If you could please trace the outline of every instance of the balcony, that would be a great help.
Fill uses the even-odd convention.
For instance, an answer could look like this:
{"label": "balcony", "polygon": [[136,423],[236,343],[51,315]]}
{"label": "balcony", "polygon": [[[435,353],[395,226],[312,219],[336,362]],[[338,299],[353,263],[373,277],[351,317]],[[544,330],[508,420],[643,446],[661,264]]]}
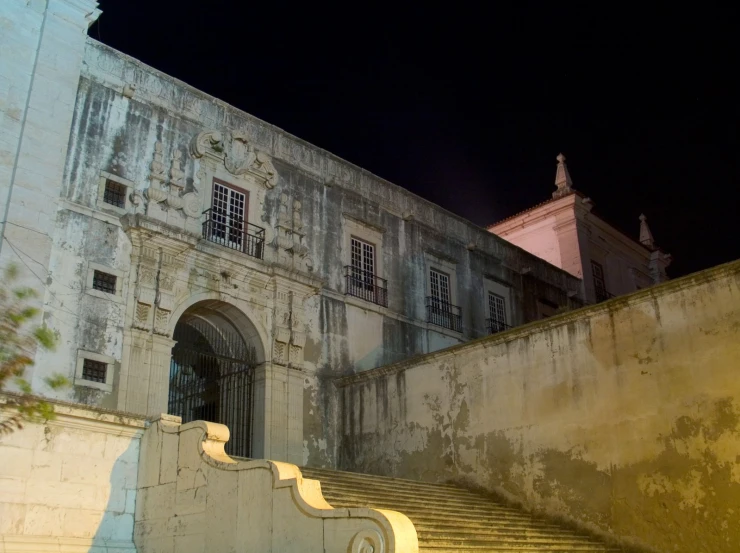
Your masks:
{"label": "balcony", "polygon": [[345,294],[356,297],[364,300],[384,307],[388,307],[387,280],[378,277],[371,272],[362,270],[349,265],[344,267],[344,272],[346,285]]}
{"label": "balcony", "polygon": [[462,332],[462,327],[461,308],[443,301],[435,297],[426,297],[426,302],[427,322],[439,326],[458,332]]}
{"label": "balcony", "polygon": [[596,303],[600,303],[616,297],[615,295],[608,292],[605,288],[595,287],[595,291]]}
{"label": "balcony", "polygon": [[486,319],[486,326],[490,335],[505,331],[513,327],[497,319],[488,318],[490,319]]}
{"label": "balcony", "polygon": [[203,212],[205,220],[202,226],[204,239],[262,260],[264,255],[265,233],[264,228],[242,221],[233,219],[221,213],[209,209]]}

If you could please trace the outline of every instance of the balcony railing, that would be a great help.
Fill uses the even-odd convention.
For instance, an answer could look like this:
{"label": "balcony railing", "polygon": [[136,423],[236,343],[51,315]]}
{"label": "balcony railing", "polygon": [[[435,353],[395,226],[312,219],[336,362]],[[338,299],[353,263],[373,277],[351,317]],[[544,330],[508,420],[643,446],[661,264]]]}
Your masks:
{"label": "balcony railing", "polygon": [[264,228],[242,221],[228,217],[224,214],[209,209],[203,212],[205,220],[202,226],[204,239],[241,252],[256,258],[263,259],[264,254],[265,232]]}
{"label": "balcony railing", "polygon": [[462,332],[462,327],[461,308],[441,300],[435,297],[426,297],[427,322],[439,326],[458,332]]}
{"label": "balcony railing", "polygon": [[615,295],[610,293],[604,288],[595,287],[596,303],[600,303],[616,297]]}
{"label": "balcony railing", "polygon": [[512,328],[511,326],[497,319],[490,318],[486,320],[486,325],[489,334],[495,334]]}
{"label": "balcony railing", "polygon": [[344,271],[346,284],[346,294],[357,297],[384,307],[388,306],[387,284],[387,280],[378,277],[371,272],[362,270],[349,265],[344,267]]}

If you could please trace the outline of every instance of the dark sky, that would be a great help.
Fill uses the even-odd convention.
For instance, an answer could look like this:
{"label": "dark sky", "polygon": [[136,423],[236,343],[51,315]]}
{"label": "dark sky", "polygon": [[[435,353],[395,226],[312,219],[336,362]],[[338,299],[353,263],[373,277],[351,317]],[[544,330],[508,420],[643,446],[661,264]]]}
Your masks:
{"label": "dark sky", "polygon": [[102,16],[89,35],[484,226],[549,198],[553,187],[557,153],[565,153],[575,186],[593,199],[599,215],[636,238],[641,211],[646,213],[657,242],[675,258],[668,274],[675,277],[740,257],[737,214],[740,206],[739,127],[735,14],[702,2],[685,9],[666,3],[662,8],[614,3],[595,9],[552,2],[550,7],[522,2],[480,4],[442,3],[440,8],[347,3],[331,9],[315,3],[236,2],[101,0]]}

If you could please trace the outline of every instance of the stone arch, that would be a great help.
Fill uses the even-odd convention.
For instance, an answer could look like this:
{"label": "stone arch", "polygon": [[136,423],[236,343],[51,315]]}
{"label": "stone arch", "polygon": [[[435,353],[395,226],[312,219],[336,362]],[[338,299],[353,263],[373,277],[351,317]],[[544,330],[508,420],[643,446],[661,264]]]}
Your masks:
{"label": "stone arch", "polygon": [[224,299],[224,295],[217,292],[201,292],[190,296],[176,307],[171,315],[167,329],[167,335],[172,338],[176,326],[183,314],[196,306],[203,307],[210,306],[217,309],[219,305],[224,307],[221,313],[222,320],[238,328],[243,328],[240,332],[245,340],[255,339],[259,361],[266,362],[269,351],[265,346],[270,343],[268,335],[258,317],[250,318],[236,303],[232,303],[230,298]]}
{"label": "stone arch", "polygon": [[265,360],[265,349],[258,328],[244,312],[235,305],[216,298],[193,298],[179,307],[171,321],[171,331],[175,344],[172,350],[169,375],[168,413],[182,417],[184,422],[203,420],[228,425],[232,434],[228,449],[231,454],[239,456],[250,456],[253,439],[253,423],[255,416],[255,371]]}

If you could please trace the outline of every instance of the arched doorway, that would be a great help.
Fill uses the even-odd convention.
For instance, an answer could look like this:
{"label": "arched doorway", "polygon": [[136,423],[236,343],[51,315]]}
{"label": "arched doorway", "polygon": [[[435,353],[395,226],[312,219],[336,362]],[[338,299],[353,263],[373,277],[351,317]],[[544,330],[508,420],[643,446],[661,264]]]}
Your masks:
{"label": "arched doorway", "polygon": [[247,457],[251,455],[253,408],[253,392],[254,370],[264,359],[260,340],[254,326],[244,314],[232,305],[216,300],[208,300],[194,304],[183,313],[175,326],[173,337],[176,343],[172,351],[168,403],[168,413],[182,417],[183,423],[198,420],[205,420],[224,424],[229,427],[231,436],[226,446],[227,452],[233,455]]}

